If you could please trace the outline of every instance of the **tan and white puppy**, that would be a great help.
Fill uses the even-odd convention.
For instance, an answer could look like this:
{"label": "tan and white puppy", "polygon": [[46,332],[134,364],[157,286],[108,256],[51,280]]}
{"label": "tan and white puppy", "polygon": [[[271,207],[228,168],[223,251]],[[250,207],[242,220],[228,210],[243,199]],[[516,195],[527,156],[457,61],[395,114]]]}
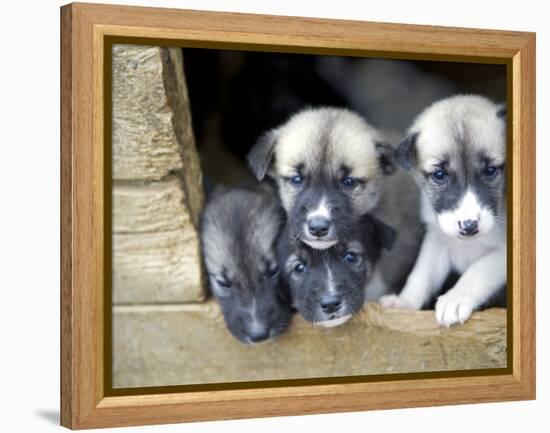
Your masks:
{"label": "tan and white puppy", "polygon": [[397,148],[395,160],[411,173],[422,190],[421,217],[426,226],[426,232],[416,264],[400,294],[384,296],[381,300],[383,306],[420,309],[438,292],[451,270],[457,271],[461,276],[454,287],[438,298],[435,309],[437,322],[447,326],[464,322],[476,310],[505,288],[506,280],[506,113],[504,108],[481,96],[459,95],[436,102],[419,115],[410,129],[408,136]]}
{"label": "tan and white puppy", "polygon": [[395,149],[385,142],[380,133],[357,114],[345,109],[326,107],[306,109],[295,114],[284,124],[268,132],[255,144],[248,157],[250,165],[257,178],[261,181],[266,175],[276,179],[282,204],[287,214],[288,234],[293,242],[302,242],[314,249],[323,250],[353,239],[357,221],[368,212],[397,231],[396,241],[392,250],[400,257],[390,259],[395,263],[393,269],[383,264],[386,253],[380,262],[381,269],[388,269],[387,276],[375,271],[366,295],[370,299],[376,299],[390,288],[394,282],[405,274],[414,261],[418,230],[416,205],[418,197],[414,183],[403,181],[402,177],[408,175],[395,168],[391,160]]}

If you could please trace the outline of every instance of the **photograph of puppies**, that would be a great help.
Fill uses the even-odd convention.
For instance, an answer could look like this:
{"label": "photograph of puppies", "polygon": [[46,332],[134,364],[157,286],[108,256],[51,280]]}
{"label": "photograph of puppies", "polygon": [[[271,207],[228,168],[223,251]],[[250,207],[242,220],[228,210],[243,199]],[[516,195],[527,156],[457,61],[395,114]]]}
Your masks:
{"label": "photograph of puppies", "polygon": [[507,74],[506,65],[435,60],[414,60],[139,45],[114,45],[112,56],[112,368],[113,388],[128,388],[348,377],[493,369],[507,367]]}

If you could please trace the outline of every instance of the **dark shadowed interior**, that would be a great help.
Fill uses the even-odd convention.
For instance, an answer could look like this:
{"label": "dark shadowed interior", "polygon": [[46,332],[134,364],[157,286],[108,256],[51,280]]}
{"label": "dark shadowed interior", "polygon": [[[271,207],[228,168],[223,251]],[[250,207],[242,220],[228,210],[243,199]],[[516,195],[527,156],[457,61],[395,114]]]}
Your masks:
{"label": "dark shadowed interior", "polygon": [[184,48],[184,63],[193,119],[193,127],[205,175],[215,181],[231,184],[240,183],[249,176],[246,168],[245,157],[252,145],[262,133],[285,122],[292,114],[304,107],[327,105],[350,108],[365,117],[369,123],[385,132],[390,142],[397,144],[417,113],[436,100],[458,93],[474,93],[486,96],[498,102],[506,102],[506,67],[501,65],[430,61],[387,60],[366,58],[198,49]]}

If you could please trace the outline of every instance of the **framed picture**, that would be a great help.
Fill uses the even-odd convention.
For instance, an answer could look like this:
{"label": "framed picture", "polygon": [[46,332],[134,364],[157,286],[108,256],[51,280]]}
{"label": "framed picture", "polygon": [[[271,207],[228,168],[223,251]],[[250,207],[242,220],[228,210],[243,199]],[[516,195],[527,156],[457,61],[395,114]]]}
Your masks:
{"label": "framed picture", "polygon": [[61,264],[61,424],[72,429],[531,399],[535,396],[535,35],[531,33],[72,3],[61,8]]}

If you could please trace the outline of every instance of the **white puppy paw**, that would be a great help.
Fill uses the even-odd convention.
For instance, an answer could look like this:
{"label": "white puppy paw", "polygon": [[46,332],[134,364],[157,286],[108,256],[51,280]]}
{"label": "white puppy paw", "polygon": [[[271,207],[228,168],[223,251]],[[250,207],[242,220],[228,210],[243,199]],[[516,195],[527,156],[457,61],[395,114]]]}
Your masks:
{"label": "white puppy paw", "polygon": [[473,300],[466,296],[455,293],[452,290],[438,298],[435,308],[436,319],[439,324],[448,327],[458,323],[463,324],[471,315],[475,307]]}
{"label": "white puppy paw", "polygon": [[418,308],[411,303],[405,299],[397,295],[391,294],[393,295],[387,295],[383,296],[379,299],[379,303],[386,308],[399,308],[404,309],[417,310]]}

